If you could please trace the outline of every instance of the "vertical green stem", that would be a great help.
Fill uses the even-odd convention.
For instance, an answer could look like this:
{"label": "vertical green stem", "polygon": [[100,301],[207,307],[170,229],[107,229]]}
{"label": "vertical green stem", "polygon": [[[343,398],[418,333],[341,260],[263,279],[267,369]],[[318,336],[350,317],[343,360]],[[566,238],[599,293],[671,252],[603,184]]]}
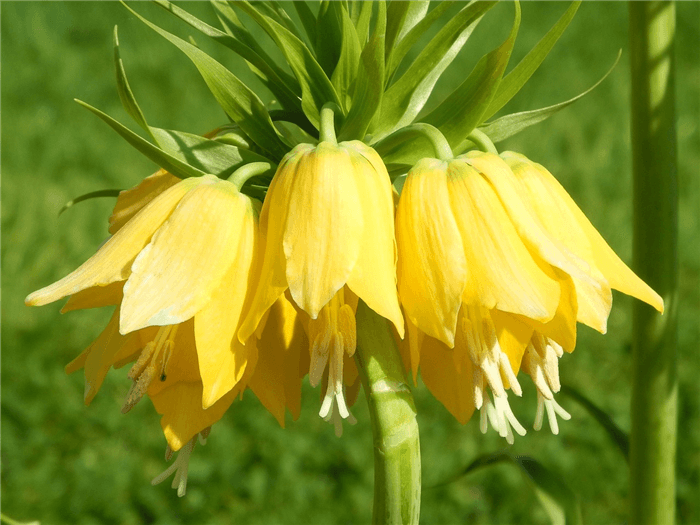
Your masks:
{"label": "vertical green stem", "polygon": [[400,355],[387,320],[381,317],[360,301],[357,310],[357,342],[356,361],[368,402],[373,433],[375,481],[374,492],[373,524],[417,525],[419,520],[421,487],[421,470],[419,436],[415,406],[406,379]]}
{"label": "vertical green stem", "polygon": [[665,314],[661,317],[651,307],[639,302],[635,303],[633,315],[633,376],[631,414],[632,426],[630,449],[631,487],[629,523],[665,525],[675,523],[675,468],[677,413],[676,343],[677,335],[677,186],[674,78],[674,54],[675,4],[667,1],[629,2],[632,94],[632,134],[634,181],[634,262],[636,272],[665,299]]}

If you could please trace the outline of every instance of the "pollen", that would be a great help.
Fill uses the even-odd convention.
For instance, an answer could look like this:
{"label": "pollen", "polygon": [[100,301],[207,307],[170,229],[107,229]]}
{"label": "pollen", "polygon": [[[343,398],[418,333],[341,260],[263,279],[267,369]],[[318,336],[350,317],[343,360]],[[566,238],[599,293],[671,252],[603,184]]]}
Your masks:
{"label": "pollen", "polygon": [[122,413],[127,413],[135,406],[146,393],[153,380],[157,378],[164,382],[167,378],[167,368],[175,344],[174,340],[179,325],[169,325],[160,328],[153,340],[146,344],[136,362],[129,371],[128,376],[133,382],[122,407]]}

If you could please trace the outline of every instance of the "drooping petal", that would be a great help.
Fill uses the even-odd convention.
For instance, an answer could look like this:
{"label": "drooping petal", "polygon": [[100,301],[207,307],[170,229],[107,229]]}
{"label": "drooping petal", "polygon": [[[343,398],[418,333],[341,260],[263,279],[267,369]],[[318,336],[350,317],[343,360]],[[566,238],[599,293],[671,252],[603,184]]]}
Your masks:
{"label": "drooping petal", "polygon": [[155,198],[169,188],[180,182],[179,178],[162,169],[147,177],[140,183],[136,186],[130,189],[120,192],[114,209],[109,219],[109,233],[114,234],[132,218],[144,207]]}
{"label": "drooping petal", "polygon": [[469,359],[465,360],[460,370],[452,365],[454,350],[449,348],[439,340],[426,336],[421,347],[421,376],[425,384],[432,393],[460,423],[465,424],[471,417],[475,409],[473,378],[473,367]]}
{"label": "drooping petal", "polygon": [[354,168],[355,180],[360,198],[364,226],[357,260],[347,282],[348,287],[373,310],[393,323],[402,338],[404,334],[404,323],[398,300],[396,278],[396,243],[394,235],[394,207],[390,179],[381,159],[375,151],[359,142],[355,141],[341,144],[351,152],[350,159]]}
{"label": "drooping petal", "polygon": [[578,298],[578,321],[583,323],[605,334],[607,327],[607,320],[612,304],[612,296],[609,283],[597,266],[591,247],[591,243],[572,212],[534,167],[530,161],[521,155],[505,151],[502,155],[520,184],[518,191],[520,197],[541,223],[548,235],[565,247],[569,252],[588,262],[590,267],[589,275],[597,282],[597,286],[592,286],[591,283],[572,275]]}
{"label": "drooping petal", "polygon": [[465,304],[477,304],[489,309],[495,309],[524,315],[533,319],[547,321],[554,316],[559,300],[560,292],[558,283],[545,274],[538,266],[518,235],[492,186],[472,167],[464,161],[454,160],[448,164],[448,184],[452,210],[462,237],[467,265],[467,282],[462,299]]}
{"label": "drooping petal", "polygon": [[[210,299],[202,309],[195,314],[195,334],[197,345],[199,366],[203,384],[203,408],[208,408],[229,391],[242,378],[249,360],[255,360],[255,341],[250,341],[244,346],[236,336],[240,324],[246,301],[250,302],[255,281],[253,269],[254,259],[257,248],[257,221],[251,202],[247,197],[239,195],[235,202],[230,202],[228,213],[232,214],[231,224],[237,231],[237,238],[231,239],[226,257],[230,265],[227,271],[212,291]],[[234,210],[239,205],[242,210]]]}
{"label": "drooping petal", "polygon": [[233,184],[213,177],[187,194],[167,222],[160,228],[151,241],[141,252],[132,265],[132,273],[124,287],[124,297],[120,322],[120,330],[125,333],[151,325],[163,326],[177,324],[187,320],[204,307],[209,300],[213,291],[233,262],[242,220],[248,209],[243,204],[249,200],[240,194]]}
{"label": "drooping petal", "polygon": [[[188,383],[201,381],[197,355],[197,349],[195,341],[194,320],[190,320],[178,326],[173,347],[164,370],[165,375],[151,382],[147,391],[151,397],[178,383]],[[159,328],[150,327],[140,331],[142,344],[153,340]]]}
{"label": "drooping petal", "polygon": [[167,441],[172,450],[177,451],[199,432],[210,426],[221,418],[240,392],[240,387],[236,387],[208,409],[204,410],[202,406],[202,382],[178,382],[155,394],[149,394],[157,412],[162,415],[161,426]]}
{"label": "drooping petal", "polygon": [[575,348],[577,335],[576,330],[576,322],[581,320],[578,311],[578,305],[577,290],[572,279],[568,275],[558,270],[556,274],[560,277],[561,293],[561,298],[555,316],[549,321],[544,323],[523,317],[518,316],[522,321],[526,323],[536,331],[553,340],[561,346],[568,352],[572,352]]}
{"label": "drooping petal", "polygon": [[259,220],[260,246],[258,259],[261,263],[259,276],[254,297],[238,334],[239,340],[244,343],[256,330],[270,308],[287,289],[286,262],[283,247],[283,240],[287,219],[287,203],[293,185],[296,166],[302,158],[304,153],[313,147],[306,144],[300,144],[289,153],[281,162],[268,190],[267,196],[263,204]]}
{"label": "drooping petal", "polygon": [[84,364],[85,372],[85,389],[84,400],[86,405],[90,404],[101,387],[107,373],[112,366],[118,353],[132,353],[138,349],[140,345],[138,334],[132,334],[125,336],[121,335],[118,330],[119,309],[117,308],[105,329],[86,351],[86,356]]}
{"label": "drooping petal", "polygon": [[447,163],[433,159],[424,159],[417,163],[406,178],[397,210],[396,229],[399,256],[398,265],[398,286],[400,298],[407,317],[425,333],[442,341],[450,347],[454,345],[455,329],[467,278],[465,252],[459,230],[451,209],[446,176]]}
{"label": "drooping petal", "polygon": [[595,265],[605,277],[612,288],[632,296],[649,304],[659,311],[663,313],[663,301],[660,296],[638,277],[615,253],[606,242],[553,175],[540,165],[521,158],[522,163],[526,161],[533,169],[525,171],[527,177],[522,176],[533,191],[547,192],[550,203],[555,201],[559,214],[568,210],[566,224],[571,226],[573,232],[576,225],[589,241],[591,253]]}
{"label": "drooping petal", "polygon": [[184,180],[167,190],[151,202],[113,236],[89,259],[73,272],[55,283],[31,294],[25,300],[25,304],[32,306],[44,305],[68,295],[73,295],[86,288],[97,286],[104,286],[116,281],[126,280],[130,276],[132,263],[141,250],[148,244],[154,232],[165,222],[181,199],[195,186],[202,183],[202,179],[192,178]]}
{"label": "drooping petal", "polygon": [[500,348],[507,356],[513,372],[517,375],[528,344],[532,336],[534,329],[526,323],[521,320],[517,316],[496,310],[491,310],[490,316],[495,328],[496,334]]}
{"label": "drooping petal", "polygon": [[60,312],[64,313],[75,310],[95,308],[120,304],[123,297],[123,291],[124,281],[118,281],[105,286],[92,287],[83,290],[71,296],[63,307]]}
{"label": "drooping petal", "polygon": [[290,292],[298,306],[315,319],[321,309],[347,281],[357,261],[364,225],[363,210],[359,193],[354,175],[354,168],[347,149],[322,142],[314,149],[303,154],[303,159],[296,164],[295,172],[281,171],[277,175],[286,177],[293,176],[294,180],[287,202],[286,214],[288,218],[285,227],[283,244],[286,261],[286,276]]}

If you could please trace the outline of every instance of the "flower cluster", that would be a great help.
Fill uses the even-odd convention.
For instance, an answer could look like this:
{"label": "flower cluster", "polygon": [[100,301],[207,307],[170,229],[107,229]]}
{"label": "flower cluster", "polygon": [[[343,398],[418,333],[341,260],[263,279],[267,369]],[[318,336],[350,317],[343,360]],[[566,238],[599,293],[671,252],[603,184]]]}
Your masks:
{"label": "flower cluster", "polygon": [[[62,311],[109,306],[116,308],[104,332],[65,369],[85,371],[85,404],[92,401],[110,368],[130,364],[131,385],[121,411],[127,412],[146,395],[157,409],[168,445],[166,458],[181,450],[176,462],[153,482],[175,473],[174,486],[184,495],[189,454],[244,390],[250,389],[283,426],[287,409],[298,418],[303,377],[322,389],[320,415],[340,434],[361,386],[354,357],[357,341],[356,311],[360,300],[394,326],[406,370],[423,382],[462,424],[480,409],[482,431],[490,425],[510,442],[525,431],[509,407],[507,390],[521,396],[520,369],[533,379],[538,398],[535,428],[540,428],[546,411],[552,432],[558,433],[556,416],[570,417],[553,399],[559,388],[558,359],[575,348],[578,321],[604,333],[615,288],[663,311],[663,301],[619,259],[548,170],[513,152],[497,153],[480,125],[501,140],[527,125],[517,120],[491,127],[483,122],[500,109],[538,67],[543,53],[531,53],[517,66],[520,73],[502,79],[520,22],[519,3],[509,38],[490,54],[488,76],[478,67],[455,92],[414,124],[438,78],[493,3],[475,1],[462,6],[401,75],[396,74],[409,49],[452,3],[439,3],[428,13],[428,3],[379,3],[374,16],[371,3],[327,2],[315,14],[302,2],[294,4],[314,45],[309,48],[282,7],[248,2],[232,3],[259,24],[278,46],[295,78],[269,58],[226,3],[213,4],[227,32],[220,32],[165,1],[158,4],[240,54],[276,98],[281,110],[269,111],[253,91],[205,52],[134,14],[190,57],[232,123],[204,137],[148,126],[128,84],[114,33],[119,93],[126,110],[154,142],[149,143],[92,106],[85,106],[163,168],[119,196],[108,228],[112,236],[88,261],[63,279],[26,297],[27,305],[42,305],[70,296]],[[554,34],[563,31],[579,5],[574,3],[556,25]],[[455,156],[478,144],[482,149]]]}

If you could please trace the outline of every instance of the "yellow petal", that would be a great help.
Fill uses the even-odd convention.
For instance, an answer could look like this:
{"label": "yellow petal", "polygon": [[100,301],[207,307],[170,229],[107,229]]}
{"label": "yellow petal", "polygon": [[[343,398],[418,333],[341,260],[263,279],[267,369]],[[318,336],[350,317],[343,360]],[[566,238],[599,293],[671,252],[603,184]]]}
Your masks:
{"label": "yellow petal", "polygon": [[99,390],[107,373],[113,364],[117,354],[132,353],[138,349],[141,344],[137,333],[126,336],[121,335],[118,330],[119,318],[119,309],[117,308],[105,329],[86,351],[86,358],[84,363],[85,373],[85,391],[84,400],[86,405],[90,404]]}
{"label": "yellow petal", "polygon": [[425,333],[442,341],[450,347],[454,346],[456,323],[467,278],[465,252],[457,225],[451,210],[446,175],[447,163],[433,159],[422,159],[408,174],[402,192],[397,211],[396,230],[399,257],[398,264],[398,290],[407,318]]}
{"label": "yellow petal", "polygon": [[[521,320],[516,316],[497,310],[491,310],[490,316],[495,328],[496,334],[500,348],[507,356],[513,372],[517,375],[522,361],[523,356],[534,331],[533,328]],[[507,388],[510,385],[503,385]]]}
{"label": "yellow petal", "polygon": [[542,186],[546,186],[553,198],[557,200],[560,208],[568,209],[573,219],[581,229],[589,242],[594,263],[605,277],[612,288],[643,301],[662,312],[664,307],[662,298],[636,275],[614,252],[557,180],[542,165],[530,163],[535,169],[530,173],[533,177],[538,176]]}
{"label": "yellow petal", "polygon": [[166,223],[158,230],[149,244],[141,252],[133,263],[131,275],[124,287],[120,330],[125,333],[152,325],[164,326],[181,323],[192,317],[207,304],[213,291],[233,262],[243,218],[248,211],[249,199],[239,193],[233,184],[212,176],[186,195]]}
{"label": "yellow petal", "polygon": [[[177,331],[174,340],[174,345],[166,366],[165,375],[153,380],[148,387],[148,396],[153,396],[178,383],[184,383],[201,382],[194,333],[194,323],[192,319],[177,327]],[[159,328],[150,327],[138,332],[141,336],[142,346],[154,339]]]}
{"label": "yellow petal", "polygon": [[155,198],[169,188],[182,180],[162,169],[158,171],[147,177],[140,183],[136,186],[130,189],[120,192],[114,209],[109,219],[109,233],[114,234],[132,218],[144,207]]}
{"label": "yellow petal", "polygon": [[285,426],[285,407],[289,407],[292,416],[296,419],[300,412],[301,390],[300,353],[308,354],[308,340],[294,308],[284,295],[271,307],[269,318],[258,345],[259,349],[259,359],[249,385],[262,404],[275,416],[281,426]]}
{"label": "yellow petal", "polygon": [[[244,205],[242,213],[234,213],[234,202],[228,205],[232,216],[230,227],[236,230],[237,236],[228,240],[228,252],[225,257],[230,260],[229,267],[225,275],[220,278],[207,303],[195,316],[195,335],[197,343],[199,366],[203,384],[203,408],[208,408],[235,386],[242,377],[250,359],[255,359],[255,341],[249,341],[245,346],[235,337],[241,321],[245,303],[250,301],[255,282],[253,270],[254,257],[257,247],[257,221],[249,199],[241,195],[236,196]],[[222,222],[222,217],[218,215],[218,220]]]}
{"label": "yellow petal", "polygon": [[587,236],[571,210],[552,188],[549,182],[539,172],[530,161],[521,155],[506,151],[502,155],[511,168],[514,175],[520,184],[518,193],[540,222],[549,236],[565,247],[568,251],[589,264],[588,275],[596,281],[597,286],[572,275],[578,298],[578,321],[583,323],[605,334],[607,327],[607,320],[612,304],[612,295],[608,281],[598,268]]}
{"label": "yellow petal", "polygon": [[486,308],[521,314],[545,322],[554,316],[560,296],[559,284],[541,270],[521,240],[493,188],[475,169],[462,160],[452,160],[448,166],[448,187],[450,191],[451,205],[464,245],[468,273],[467,282],[462,299],[465,304],[477,304]]}
{"label": "yellow petal", "polygon": [[568,352],[572,352],[576,344],[576,327],[577,317],[580,322],[580,312],[577,316],[578,308],[577,289],[574,284],[574,281],[567,275],[560,271],[559,273],[562,295],[557,311],[553,319],[545,323],[538,322],[524,317],[520,317],[521,320],[543,335],[553,340],[561,346]]}
{"label": "yellow petal", "polygon": [[303,159],[297,163],[294,173],[284,169],[278,172],[279,177],[293,177],[286,210],[272,208],[276,212],[285,214],[287,218],[284,233],[283,246],[286,259],[286,276],[290,292],[295,302],[315,320],[322,308],[347,281],[357,261],[364,224],[363,211],[351,159],[352,152],[342,147],[323,142],[314,149],[303,154]]}
{"label": "yellow petal", "polygon": [[230,406],[241,390],[237,387],[232,390],[206,411],[202,407],[202,382],[179,382],[153,395],[148,393],[158,413],[164,415],[161,419],[161,426],[167,441],[173,451],[177,451],[198,433],[218,421]]}
{"label": "yellow petal", "polygon": [[303,153],[313,148],[307,144],[300,144],[289,153],[281,162],[268,190],[260,215],[259,223],[260,245],[258,261],[260,266],[258,281],[253,300],[238,333],[239,340],[243,342],[248,340],[258,327],[267,311],[288,288],[286,274],[286,261],[283,248],[283,238],[287,220],[287,202],[292,186],[297,165],[303,157]]}
{"label": "yellow petal", "polygon": [[459,372],[453,364],[453,350],[449,348],[443,343],[431,337],[425,337],[421,350],[421,376],[425,384],[432,393],[460,423],[466,424],[475,410],[475,404],[473,396],[473,373],[471,359],[465,359]]}
{"label": "yellow petal", "polygon": [[118,281],[105,286],[92,287],[83,290],[71,296],[61,310],[61,313],[82,309],[86,309],[117,305],[121,302],[123,295],[123,289],[124,281]]}
{"label": "yellow petal", "polygon": [[130,221],[105,243],[90,259],[70,274],[53,284],[30,294],[25,300],[25,305],[36,306],[47,304],[67,295],[72,295],[86,288],[106,285],[116,281],[126,280],[130,276],[132,263],[141,250],[147,245],[155,231],[163,224],[173,211],[177,204],[192,187],[202,182],[201,179],[191,178],[182,181],[164,192],[145,207]]}
{"label": "yellow petal", "polygon": [[398,300],[396,280],[396,243],[394,235],[394,208],[391,183],[385,167],[381,159],[374,150],[357,141],[353,141],[340,144],[351,152],[350,159],[354,168],[355,180],[360,198],[364,225],[357,260],[346,285],[373,310],[393,323],[402,338],[404,334],[404,323]]}

